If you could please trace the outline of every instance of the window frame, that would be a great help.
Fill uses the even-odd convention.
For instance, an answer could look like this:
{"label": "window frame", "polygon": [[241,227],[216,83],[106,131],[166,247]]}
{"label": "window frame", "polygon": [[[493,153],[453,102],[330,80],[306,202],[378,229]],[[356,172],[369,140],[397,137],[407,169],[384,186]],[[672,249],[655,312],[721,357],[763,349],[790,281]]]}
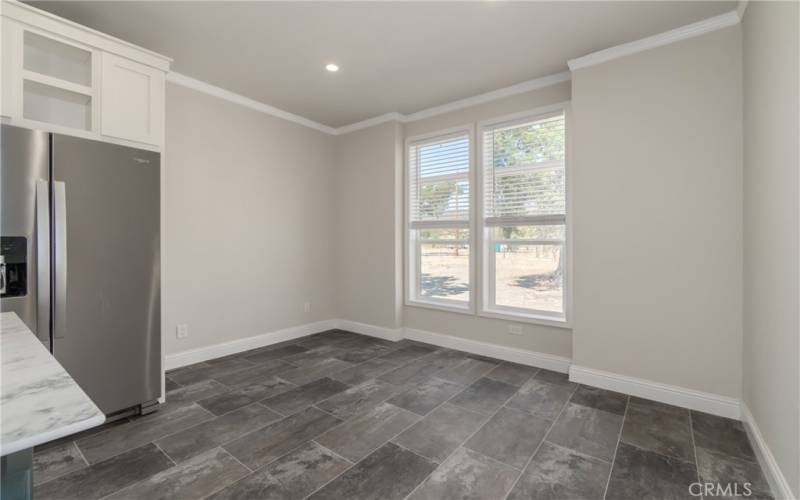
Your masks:
{"label": "window frame", "polygon": [[[405,263],[404,276],[404,289],[405,305],[473,315],[476,311],[477,295],[477,265],[476,250],[477,246],[476,229],[476,159],[475,124],[464,125],[408,137],[404,140],[404,242],[404,259]],[[455,241],[467,241],[469,246],[468,274],[469,278],[469,301],[432,298],[421,298],[419,271],[421,264],[421,255],[420,248],[423,243],[416,235],[418,230],[412,228],[411,218],[412,208],[410,204],[411,186],[410,148],[430,142],[436,142],[450,137],[467,135],[469,144],[469,215],[466,228],[469,232],[469,239]],[[453,224],[432,222],[428,225],[430,229],[453,228]]]}
{"label": "window frame", "polygon": [[[571,328],[572,306],[572,217],[570,161],[570,135],[570,102],[562,102],[477,122],[476,137],[475,173],[476,181],[476,233],[479,243],[476,247],[477,265],[480,267],[476,284],[478,303],[476,309],[478,316],[566,328]],[[565,230],[564,240],[562,244],[562,258],[567,258],[564,264],[563,291],[563,315],[550,314],[545,311],[539,311],[508,306],[499,306],[492,300],[495,296],[495,266],[489,248],[495,241],[490,234],[492,227],[485,224],[483,145],[484,132],[499,126],[538,120],[559,113],[564,113],[565,147],[564,171],[565,179],[565,214],[564,218]]]}

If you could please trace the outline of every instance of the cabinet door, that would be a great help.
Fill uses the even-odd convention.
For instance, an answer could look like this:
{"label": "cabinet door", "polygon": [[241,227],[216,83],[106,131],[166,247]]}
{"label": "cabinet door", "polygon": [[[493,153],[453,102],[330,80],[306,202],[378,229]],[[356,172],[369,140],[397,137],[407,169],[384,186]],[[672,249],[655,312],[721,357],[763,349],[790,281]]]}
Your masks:
{"label": "cabinet door", "polygon": [[160,145],[162,136],[164,115],[164,72],[109,53],[102,53],[101,100],[101,134],[108,136],[156,145]]}

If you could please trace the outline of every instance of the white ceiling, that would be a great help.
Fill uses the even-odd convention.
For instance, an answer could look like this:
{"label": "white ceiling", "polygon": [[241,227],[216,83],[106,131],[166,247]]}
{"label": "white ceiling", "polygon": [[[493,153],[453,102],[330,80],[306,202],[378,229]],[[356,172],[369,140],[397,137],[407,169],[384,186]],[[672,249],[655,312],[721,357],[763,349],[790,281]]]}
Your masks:
{"label": "white ceiling", "polygon": [[[173,70],[334,128],[393,111],[405,114],[566,70],[566,60],[648,36],[736,9],[736,2],[671,1],[603,2],[349,2],[135,2],[49,1],[31,3],[43,9],[174,58]],[[338,73],[328,73],[323,66],[334,61],[342,68]]]}

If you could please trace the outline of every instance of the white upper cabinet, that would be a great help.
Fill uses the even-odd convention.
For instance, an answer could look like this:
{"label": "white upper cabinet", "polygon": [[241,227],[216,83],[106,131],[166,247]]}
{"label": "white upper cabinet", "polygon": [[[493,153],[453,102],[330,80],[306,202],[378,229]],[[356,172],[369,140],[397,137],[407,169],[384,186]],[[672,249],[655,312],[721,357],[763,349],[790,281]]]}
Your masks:
{"label": "white upper cabinet", "polygon": [[171,60],[165,57],[19,2],[2,0],[0,4],[0,39],[2,43],[2,94],[0,98],[0,113],[4,122],[14,125],[57,132],[158,150],[163,146],[164,116],[164,82]]}
{"label": "white upper cabinet", "polygon": [[134,140],[145,143],[158,144],[163,133],[164,83],[164,72],[109,53],[103,53],[102,59],[101,82],[102,93],[101,110],[101,133],[106,136]]}

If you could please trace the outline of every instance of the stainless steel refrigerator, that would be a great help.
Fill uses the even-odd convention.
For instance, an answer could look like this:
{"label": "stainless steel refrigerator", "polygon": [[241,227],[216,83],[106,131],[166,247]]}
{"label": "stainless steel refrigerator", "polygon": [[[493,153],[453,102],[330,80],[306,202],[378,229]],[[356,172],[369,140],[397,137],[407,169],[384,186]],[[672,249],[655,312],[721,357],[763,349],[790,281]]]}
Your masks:
{"label": "stainless steel refrigerator", "polygon": [[160,279],[160,158],[158,153],[68,136],[2,125],[2,171],[0,177],[1,296],[0,310],[16,312],[106,415],[125,411],[151,409],[161,392]]}

